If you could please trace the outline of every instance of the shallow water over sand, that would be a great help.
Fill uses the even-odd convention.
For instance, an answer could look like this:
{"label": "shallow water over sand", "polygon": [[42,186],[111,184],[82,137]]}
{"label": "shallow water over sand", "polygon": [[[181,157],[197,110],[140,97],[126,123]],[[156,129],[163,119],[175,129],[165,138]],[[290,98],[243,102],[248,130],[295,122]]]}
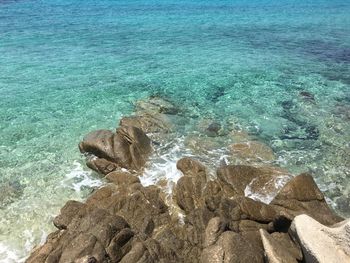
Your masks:
{"label": "shallow water over sand", "polygon": [[[0,1],[0,190],[0,261],[9,262],[19,260],[52,229],[51,220],[67,199],[82,199],[102,181],[87,169],[77,147],[77,143],[88,131],[103,128],[114,129],[120,118],[133,112],[133,102],[151,95],[163,96],[185,110],[185,122],[173,141],[153,158],[156,162],[147,171],[150,180],[163,175],[157,169],[179,176],[173,166],[181,155],[198,155],[202,152],[187,148],[183,138],[199,131],[200,122],[215,121],[228,130],[233,127],[244,130],[273,149],[277,157],[273,164],[282,166],[294,173],[308,171],[314,174],[319,185],[336,209],[347,216],[350,211],[350,147],[349,143],[350,135],[350,4],[345,1],[237,1],[168,1],[65,1]],[[200,157],[205,161],[218,165],[227,152],[223,149],[227,146],[224,138],[218,142],[213,142],[211,151]]]}

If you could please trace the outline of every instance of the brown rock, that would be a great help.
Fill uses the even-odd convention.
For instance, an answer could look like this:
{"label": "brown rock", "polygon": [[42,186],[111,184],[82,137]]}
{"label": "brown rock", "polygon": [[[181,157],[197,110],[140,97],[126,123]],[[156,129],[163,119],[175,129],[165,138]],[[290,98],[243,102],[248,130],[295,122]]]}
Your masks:
{"label": "brown rock", "polygon": [[140,181],[138,177],[128,172],[119,171],[115,171],[110,173],[105,177],[109,182],[110,182],[115,184],[119,186],[124,185],[130,185],[140,183]]}
{"label": "brown rock", "polygon": [[129,263],[144,262],[140,260],[143,257],[146,250],[145,246],[140,242],[138,242],[133,245],[131,250],[122,258],[120,262],[123,263]]}
{"label": "brown rock", "polygon": [[[64,232],[65,231],[59,230],[48,235],[47,239],[44,245],[41,246],[33,250],[31,254],[25,262],[28,263],[54,262],[58,262],[61,251],[58,252],[56,258],[53,254],[54,251],[57,250],[57,245],[60,238]],[[46,260],[50,257],[51,261]]]}
{"label": "brown rock", "polygon": [[295,258],[300,261],[301,261],[303,257],[301,248],[299,244],[293,241],[288,233],[275,232],[269,235],[276,240],[279,244],[289,251],[290,254]]}
{"label": "brown rock", "polygon": [[131,249],[131,245],[127,247],[127,249],[123,248],[126,244],[132,240],[134,233],[133,231],[127,228],[125,228],[120,231],[111,241],[109,245],[106,250],[112,262],[119,262],[127,252]]}
{"label": "brown rock", "polygon": [[220,186],[216,179],[215,181],[210,181],[207,183],[205,188],[203,192],[203,198],[207,207],[210,211],[214,211],[218,208],[221,201],[222,195],[222,191]]}
{"label": "brown rock", "polygon": [[148,133],[162,133],[160,132],[166,133],[170,132],[172,130],[172,126],[170,120],[163,114],[158,113],[156,114],[149,114],[144,112],[140,112],[138,116],[125,117],[120,120],[120,125],[123,126],[131,126],[136,127],[142,130],[143,132]]}
{"label": "brown rock", "polygon": [[264,262],[263,255],[261,251],[254,249],[256,248],[241,235],[231,231],[227,231],[221,234],[215,245],[210,246],[204,249],[201,256],[201,262],[205,263],[220,262],[235,262],[242,263],[249,262],[253,263],[257,262],[262,263]]}
{"label": "brown rock", "polygon": [[87,166],[98,173],[105,175],[112,172],[119,168],[118,164],[115,163],[107,160],[103,158],[98,158],[92,157],[94,158],[89,158],[86,163]]}
{"label": "brown rock", "polygon": [[180,208],[188,212],[192,211],[192,210],[201,206],[205,202],[202,198],[203,191],[205,187],[207,180],[206,170],[204,166],[198,162],[190,158],[181,158],[177,163],[177,168],[183,172],[184,176],[179,179],[176,185],[175,190],[175,197],[176,201]]}
{"label": "brown rock", "polygon": [[219,217],[215,217],[210,220],[205,230],[204,247],[207,247],[214,244],[217,240],[220,235],[225,231],[226,227],[227,227],[225,222],[222,221]]}
{"label": "brown rock", "polygon": [[161,113],[171,115],[178,114],[180,111],[178,107],[177,107],[169,101],[163,98],[156,96],[152,97],[151,97],[146,100],[141,100],[136,103],[136,111],[139,112],[148,112],[152,114],[157,113]]}
{"label": "brown rock", "polygon": [[275,156],[271,148],[264,144],[260,142],[254,141],[248,141],[250,142],[245,142],[235,143],[230,146],[230,150],[234,157],[244,160],[249,161],[271,161],[275,160]]}
{"label": "brown rock", "polygon": [[220,202],[219,206],[217,207],[216,212],[219,216],[227,220],[228,221],[236,221],[240,220],[241,216],[241,210],[239,206],[239,204],[240,200],[223,197]]}
{"label": "brown rock", "polygon": [[60,213],[60,215],[59,215],[55,218],[53,222],[55,226],[59,229],[66,229],[69,224],[76,215],[81,208],[85,206],[86,205],[82,203],[77,201],[70,200],[61,208]]}
{"label": "brown rock", "polygon": [[300,201],[308,201],[317,200],[321,201],[324,200],[324,196],[317,186],[311,175],[307,174],[300,174],[287,183],[278,194],[275,198],[275,200],[281,200],[294,199]]}
{"label": "brown rock", "polygon": [[255,221],[266,223],[273,221],[275,217],[276,218],[279,213],[279,211],[277,210],[272,206],[247,198],[240,198],[239,206],[241,210],[241,213],[245,215],[247,220],[248,219]]}
{"label": "brown rock", "polygon": [[228,197],[239,196],[244,196],[247,189],[249,189],[250,193],[254,193],[261,196],[268,195],[266,192],[271,189],[273,195],[273,192],[279,190],[275,183],[283,176],[290,176],[282,173],[278,168],[268,167],[255,167],[244,165],[227,165],[221,167],[217,170],[217,174],[218,180],[221,186],[225,193]]}
{"label": "brown rock", "polygon": [[268,234],[265,230],[261,229],[260,232],[265,252],[267,258],[269,263],[291,263],[295,262],[296,263],[298,262],[294,254],[289,251],[289,247],[285,247],[280,243]]}
{"label": "brown rock", "polygon": [[260,171],[256,168],[250,166],[240,165],[228,165],[222,167],[217,170],[217,176],[220,183],[228,198],[229,197],[236,196],[238,195],[243,196],[244,195],[244,191],[246,187],[252,180],[260,176]]}
{"label": "brown rock", "polygon": [[240,232],[253,231],[259,231],[259,229],[267,229],[267,224],[263,224],[255,221],[249,220],[241,220],[239,223],[239,230]]}
{"label": "brown rock", "polygon": [[95,236],[90,234],[80,233],[72,239],[68,244],[63,244],[66,246],[62,253],[60,257],[59,262],[72,262],[73,260],[77,260],[81,261],[81,258],[86,257],[90,258],[94,258],[98,262],[102,262],[107,263],[107,254],[103,246]]}
{"label": "brown rock", "polygon": [[201,180],[206,181],[206,169],[204,165],[203,165],[199,162],[191,158],[187,157],[183,158],[181,158],[177,163],[177,169],[179,169],[185,176],[194,177],[201,177]]}
{"label": "brown rock", "polygon": [[327,225],[331,225],[341,221],[343,219],[336,215],[330,208],[325,201],[322,192],[318,188],[316,184],[311,176],[307,174],[302,174],[295,177],[284,186],[275,198],[270,204],[275,207],[283,207],[288,214],[289,215],[284,215],[291,220],[296,216],[302,214],[306,214],[312,217],[317,220],[323,224]]}
{"label": "brown rock", "polygon": [[129,126],[122,126],[117,129],[116,133],[106,130],[100,130],[92,132],[85,137],[79,145],[80,152],[92,154],[98,158],[93,158],[88,161],[88,165],[93,169],[104,174],[106,174],[114,170],[118,167],[129,169],[140,170],[145,163],[152,149],[150,140],[143,131],[135,127]]}
{"label": "brown rock", "polygon": [[91,153],[100,158],[104,158],[108,160],[114,160],[113,138],[114,136],[113,132],[112,132],[108,130],[99,130],[91,132],[89,134],[84,137],[83,141],[79,143],[79,148],[82,153]]}

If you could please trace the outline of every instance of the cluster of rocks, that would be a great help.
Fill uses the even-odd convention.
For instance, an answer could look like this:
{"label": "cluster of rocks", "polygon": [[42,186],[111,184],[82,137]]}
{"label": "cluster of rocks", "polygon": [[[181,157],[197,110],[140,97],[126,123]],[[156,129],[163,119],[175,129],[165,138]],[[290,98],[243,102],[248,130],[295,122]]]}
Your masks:
{"label": "cluster of rocks", "polygon": [[[54,220],[54,224],[58,230],[49,235],[45,244],[34,250],[26,262],[30,263],[51,262],[72,262],[76,263],[111,262],[251,262],[350,262],[350,223],[337,215],[329,208],[322,193],[318,188],[311,175],[303,174],[291,178],[269,204],[247,197],[245,192],[248,186],[258,190],[267,185],[273,187],[275,180],[282,174],[281,169],[269,166],[223,165],[217,169],[215,178],[209,176],[207,167],[193,158],[186,157],[179,160],[176,167],[184,174],[176,183],[171,196],[155,185],[145,187],[139,182],[143,167],[152,151],[152,142],[145,133],[152,132],[169,132],[167,115],[176,112],[155,98],[152,103],[155,108],[145,107],[155,113],[154,117],[144,113],[123,119],[115,132],[103,130],[90,133],[79,145],[80,150],[86,154],[88,166],[103,175],[108,183],[91,194],[84,203],[73,201],[68,201]],[[242,152],[243,146],[236,146],[235,151]]]}

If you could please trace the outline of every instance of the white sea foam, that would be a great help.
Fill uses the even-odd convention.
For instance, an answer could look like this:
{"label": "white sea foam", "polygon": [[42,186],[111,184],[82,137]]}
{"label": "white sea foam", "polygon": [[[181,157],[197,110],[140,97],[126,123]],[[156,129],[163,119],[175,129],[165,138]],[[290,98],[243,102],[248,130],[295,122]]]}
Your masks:
{"label": "white sea foam", "polygon": [[12,249],[6,245],[1,242],[0,243],[0,262],[3,263],[19,263],[24,262],[25,258],[21,258],[17,255],[19,255],[19,252]]}
{"label": "white sea foam", "polygon": [[79,193],[85,187],[97,187],[102,185],[102,181],[98,179],[96,179],[91,176],[93,172],[85,170],[84,170],[82,165],[77,161],[73,161],[73,169],[66,175],[64,180],[61,181],[61,185],[64,187],[69,187],[73,189],[74,189],[74,191]]}
{"label": "white sea foam", "polygon": [[170,195],[173,186],[182,175],[182,173],[176,168],[176,164],[178,160],[186,155],[189,156],[190,154],[188,151],[184,150],[185,148],[183,144],[183,138],[180,138],[160,146],[151,158],[149,166],[145,170],[142,177],[140,177],[141,183],[145,186],[156,184],[163,180],[167,180],[167,190]]}
{"label": "white sea foam", "polygon": [[269,185],[272,181],[271,182],[267,182],[262,188],[257,191],[253,191],[252,186],[257,179],[258,178],[254,178],[246,187],[244,191],[245,196],[250,198],[254,200],[260,201],[264,203],[269,204],[274,198],[278,193],[281,188],[290,180],[290,176],[288,175],[280,175],[273,179],[273,182],[273,187],[269,186]]}

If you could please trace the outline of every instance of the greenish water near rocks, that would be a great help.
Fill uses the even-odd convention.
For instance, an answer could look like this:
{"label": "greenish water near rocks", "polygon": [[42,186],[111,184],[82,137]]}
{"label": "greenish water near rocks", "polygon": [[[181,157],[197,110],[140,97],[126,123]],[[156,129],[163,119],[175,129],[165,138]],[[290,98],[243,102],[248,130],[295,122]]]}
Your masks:
{"label": "greenish water near rocks", "polygon": [[[0,1],[0,211],[0,262],[17,262],[52,229],[51,220],[67,199],[82,199],[101,181],[86,168],[77,147],[79,140],[90,130],[116,127],[120,118],[133,112],[133,102],[154,95],[164,97],[186,109],[187,124],[174,143],[179,145],[176,151],[164,152],[166,157],[158,168],[188,152],[181,139],[202,119],[215,120],[225,126],[234,125],[248,131],[273,149],[278,157],[276,164],[287,168],[294,173],[308,171],[313,173],[319,185],[337,211],[349,216],[350,208],[350,144],[350,3],[346,1],[231,1],[64,1]],[[218,163],[217,156],[213,154],[213,162]]]}

